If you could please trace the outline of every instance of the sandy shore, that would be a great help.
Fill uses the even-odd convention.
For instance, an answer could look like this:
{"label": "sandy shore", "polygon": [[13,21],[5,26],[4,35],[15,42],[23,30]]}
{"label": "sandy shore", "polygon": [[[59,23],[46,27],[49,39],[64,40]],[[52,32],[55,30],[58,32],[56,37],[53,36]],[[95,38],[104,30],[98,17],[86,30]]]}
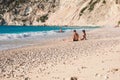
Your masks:
{"label": "sandy shore", "polygon": [[65,41],[61,40],[51,41],[49,42],[45,45],[37,45],[25,47],[14,49],[2,51],[0,53],[0,80],[69,80],[72,78],[70,77],[75,77],[79,80],[120,80],[120,32],[120,28],[119,28],[105,27],[107,28],[102,28],[88,32],[88,40],[84,41],[74,42]]}

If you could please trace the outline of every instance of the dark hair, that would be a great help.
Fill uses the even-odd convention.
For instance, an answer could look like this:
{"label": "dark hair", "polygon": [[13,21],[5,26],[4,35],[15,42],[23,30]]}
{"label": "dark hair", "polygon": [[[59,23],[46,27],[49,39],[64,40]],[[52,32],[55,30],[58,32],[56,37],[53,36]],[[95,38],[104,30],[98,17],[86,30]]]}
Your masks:
{"label": "dark hair", "polygon": [[82,32],[85,32],[85,30],[82,30]]}
{"label": "dark hair", "polygon": [[73,30],[73,32],[76,32],[76,30]]}
{"label": "dark hair", "polygon": [[77,78],[75,77],[71,77],[71,80],[77,80]]}

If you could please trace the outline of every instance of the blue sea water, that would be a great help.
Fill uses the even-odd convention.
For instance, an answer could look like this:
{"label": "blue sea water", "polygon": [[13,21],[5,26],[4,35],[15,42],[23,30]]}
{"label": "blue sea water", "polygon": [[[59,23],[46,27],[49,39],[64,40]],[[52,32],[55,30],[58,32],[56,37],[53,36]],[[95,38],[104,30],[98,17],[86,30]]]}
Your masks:
{"label": "blue sea water", "polygon": [[[54,26],[0,26],[0,34],[4,34],[9,33],[7,34],[17,33],[21,33],[32,32],[36,32],[49,31],[54,30],[55,31],[60,29],[60,27]],[[63,30],[72,29],[69,27],[62,27]]]}
{"label": "blue sea water", "polygon": [[[91,26],[83,27],[73,27],[57,26],[0,26],[0,50],[14,48],[12,47],[17,48],[15,47],[20,46],[29,45],[29,44],[34,42],[46,40],[58,38],[64,37],[68,36],[67,37],[72,35],[72,31],[75,30],[77,30],[77,32],[82,32],[80,31],[84,29],[87,30],[92,30],[100,27],[96,26],[92,27]],[[59,33],[59,32],[62,27],[63,32],[64,31],[63,33]]]}
{"label": "blue sea water", "polygon": [[58,31],[62,28],[63,31],[68,32],[74,30],[72,29],[80,30],[84,29],[89,30],[95,29],[99,27],[85,27],[87,28],[83,27],[73,27],[75,28],[71,27],[67,27],[63,26],[62,27],[58,26],[0,26],[0,40],[8,40],[17,39],[21,39],[25,38],[38,36],[41,37],[45,37],[45,36],[49,37],[49,35],[53,35],[58,33],[56,32],[60,32]]}

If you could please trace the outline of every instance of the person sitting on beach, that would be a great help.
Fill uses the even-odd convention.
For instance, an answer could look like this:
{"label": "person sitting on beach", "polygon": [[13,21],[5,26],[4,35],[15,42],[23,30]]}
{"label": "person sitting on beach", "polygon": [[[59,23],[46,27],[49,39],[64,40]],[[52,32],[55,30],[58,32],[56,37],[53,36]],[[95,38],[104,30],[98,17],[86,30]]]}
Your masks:
{"label": "person sitting on beach", "polygon": [[80,40],[87,40],[86,35],[86,31],[84,30],[82,30],[83,34],[83,38]]}
{"label": "person sitting on beach", "polygon": [[62,29],[62,27],[59,32],[63,32]]}
{"label": "person sitting on beach", "polygon": [[73,41],[79,41],[79,34],[75,31],[77,30],[72,31],[74,32],[73,37]]}

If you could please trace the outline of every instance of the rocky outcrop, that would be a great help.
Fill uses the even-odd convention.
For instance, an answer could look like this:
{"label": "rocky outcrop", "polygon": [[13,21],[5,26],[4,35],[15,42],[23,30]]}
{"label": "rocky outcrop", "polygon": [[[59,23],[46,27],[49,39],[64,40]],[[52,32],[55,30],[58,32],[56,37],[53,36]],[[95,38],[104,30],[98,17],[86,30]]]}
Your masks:
{"label": "rocky outcrop", "polygon": [[120,1],[118,0],[15,0],[17,1],[11,0],[0,0],[0,14],[1,14],[3,19],[9,24],[7,25],[62,25],[79,26],[98,25],[102,26],[107,25],[116,25],[120,20]]}
{"label": "rocky outcrop", "polygon": [[120,4],[116,4],[116,0],[61,0],[60,7],[58,11],[57,11],[49,17],[49,20],[47,22],[48,25],[52,25],[50,24],[52,23],[56,25],[63,25],[61,24],[68,25],[78,26],[95,25],[105,26],[112,25],[116,25],[119,20],[120,20]]}
{"label": "rocky outcrop", "polygon": [[[59,1],[61,0],[0,0],[0,5],[1,3],[0,7],[1,11],[0,9],[0,13],[5,20],[7,21],[8,25],[39,25],[43,23],[44,24],[48,18],[49,14],[53,13],[54,12],[58,9],[59,5]],[[38,23],[39,24],[34,24],[34,23]]]}

